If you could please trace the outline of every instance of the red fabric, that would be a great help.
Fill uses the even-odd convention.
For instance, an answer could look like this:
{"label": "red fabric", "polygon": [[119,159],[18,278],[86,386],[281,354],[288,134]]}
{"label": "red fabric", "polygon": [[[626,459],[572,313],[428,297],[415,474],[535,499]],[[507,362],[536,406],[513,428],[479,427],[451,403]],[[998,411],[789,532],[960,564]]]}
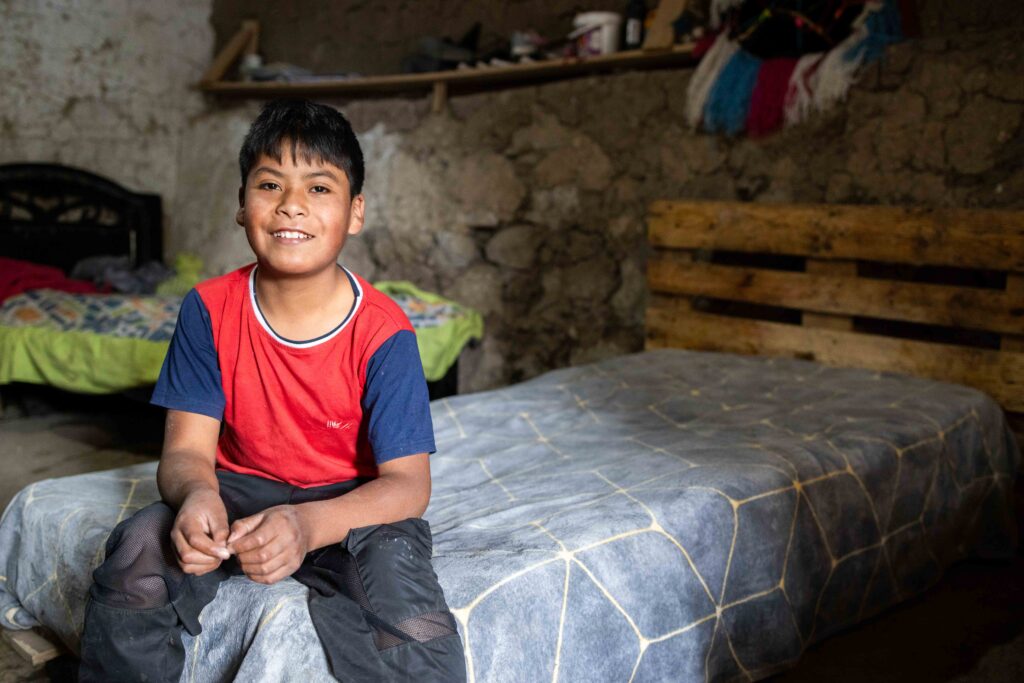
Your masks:
{"label": "red fabric", "polygon": [[797,63],[797,59],[789,58],[767,59],[762,63],[752,95],[746,123],[748,134],[752,137],[762,137],[781,127],[784,121],[784,104],[791,76]]}
{"label": "red fabric", "polygon": [[96,286],[89,282],[69,278],[58,268],[10,258],[0,257],[0,302],[31,289],[39,289],[46,288],[75,293],[95,293],[99,291]]}
{"label": "red fabric", "polygon": [[709,32],[699,39],[695,45],[692,53],[692,57],[699,60],[712,46],[718,36],[718,33]]}
{"label": "red fabric", "polygon": [[[374,478],[379,475],[363,421],[362,397],[367,363],[384,341],[400,330],[414,330],[400,307],[357,275],[356,279],[362,293],[357,311],[332,338],[307,348],[291,348],[270,334],[258,316],[249,291],[252,265],[202,283],[196,288],[209,314],[226,403],[223,418],[224,429],[217,447],[217,468],[282,481],[301,487],[317,486],[359,477]],[[333,421],[325,426],[319,415],[333,411]],[[332,387],[333,397],[326,404],[324,387]]]}

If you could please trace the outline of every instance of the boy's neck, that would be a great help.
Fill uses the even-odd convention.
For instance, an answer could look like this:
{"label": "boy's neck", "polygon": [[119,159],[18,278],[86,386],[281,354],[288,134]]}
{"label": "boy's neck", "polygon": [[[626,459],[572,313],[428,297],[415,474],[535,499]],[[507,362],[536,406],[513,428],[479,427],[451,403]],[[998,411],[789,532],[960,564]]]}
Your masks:
{"label": "boy's neck", "polygon": [[278,276],[269,268],[258,265],[255,278],[255,290],[261,313],[274,330],[284,338],[300,340],[312,339],[327,333],[341,322],[351,308],[355,295],[346,273],[339,267],[332,267],[314,275],[299,277]]}

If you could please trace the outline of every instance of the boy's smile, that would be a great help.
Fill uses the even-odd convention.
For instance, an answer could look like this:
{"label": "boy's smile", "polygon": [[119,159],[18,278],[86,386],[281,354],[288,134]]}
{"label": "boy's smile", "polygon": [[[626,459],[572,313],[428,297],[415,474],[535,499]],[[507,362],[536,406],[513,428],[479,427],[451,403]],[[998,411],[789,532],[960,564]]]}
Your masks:
{"label": "boy's smile", "polygon": [[289,140],[282,140],[280,161],[264,154],[259,158],[240,193],[240,207],[235,220],[245,228],[248,240],[263,271],[280,276],[315,276],[333,268],[347,236],[356,234],[362,229],[364,202],[362,194],[350,199],[350,187],[345,171],[330,163],[311,158],[301,147],[294,149]]}

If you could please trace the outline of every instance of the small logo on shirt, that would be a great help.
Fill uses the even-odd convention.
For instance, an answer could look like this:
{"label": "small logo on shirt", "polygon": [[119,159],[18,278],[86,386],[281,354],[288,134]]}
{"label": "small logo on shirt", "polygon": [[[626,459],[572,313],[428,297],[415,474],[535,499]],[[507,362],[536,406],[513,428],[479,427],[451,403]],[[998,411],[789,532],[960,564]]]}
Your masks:
{"label": "small logo on shirt", "polygon": [[347,430],[351,427],[352,423],[351,422],[347,422],[332,420],[327,420],[326,426],[331,429],[336,429]]}

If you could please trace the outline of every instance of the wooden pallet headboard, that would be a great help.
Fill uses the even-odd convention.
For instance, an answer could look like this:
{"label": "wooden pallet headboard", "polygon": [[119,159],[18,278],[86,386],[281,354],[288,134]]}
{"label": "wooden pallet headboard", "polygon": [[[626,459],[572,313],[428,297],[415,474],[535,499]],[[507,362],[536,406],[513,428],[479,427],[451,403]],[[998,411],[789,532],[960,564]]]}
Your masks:
{"label": "wooden pallet headboard", "polygon": [[870,206],[757,204],[724,202],[658,201],[651,205],[649,216],[650,259],[648,269],[647,348],[680,347],[751,354],[796,356],[828,364],[899,372],[970,385],[991,394],[1013,417],[1019,428],[1024,407],[1024,211],[957,210]]}

